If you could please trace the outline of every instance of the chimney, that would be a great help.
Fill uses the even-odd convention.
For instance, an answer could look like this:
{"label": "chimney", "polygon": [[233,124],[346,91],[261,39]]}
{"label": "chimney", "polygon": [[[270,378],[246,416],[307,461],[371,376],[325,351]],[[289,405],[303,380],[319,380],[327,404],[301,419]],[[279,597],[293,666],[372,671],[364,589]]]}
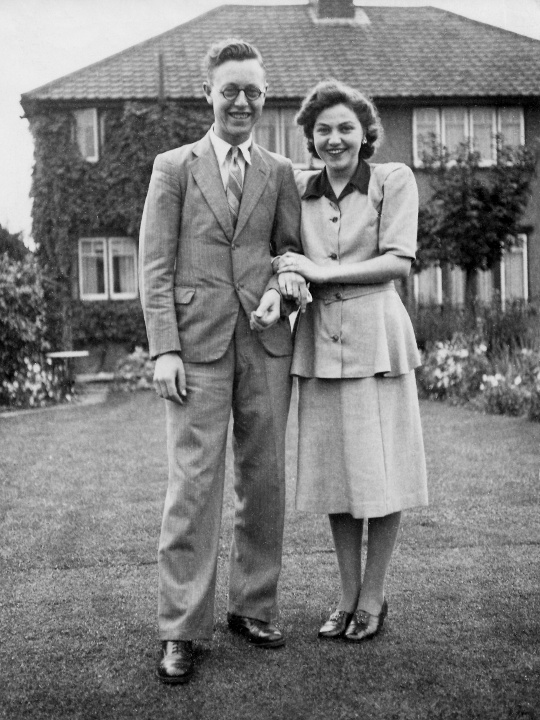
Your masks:
{"label": "chimney", "polygon": [[355,16],[355,8],[352,0],[309,0],[312,6],[317,20],[354,20]]}

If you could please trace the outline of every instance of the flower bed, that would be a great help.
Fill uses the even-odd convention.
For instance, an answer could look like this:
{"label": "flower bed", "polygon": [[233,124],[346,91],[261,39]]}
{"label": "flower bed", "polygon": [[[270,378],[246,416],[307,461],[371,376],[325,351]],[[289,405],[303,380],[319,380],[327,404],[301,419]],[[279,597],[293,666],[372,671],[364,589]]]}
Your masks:
{"label": "flower bed", "polygon": [[134,351],[130,354],[118,364],[115,375],[115,380],[117,389],[129,391],[152,389],[153,383],[154,362],[150,358],[147,350],[137,345]]}
{"label": "flower bed", "polygon": [[62,377],[54,367],[50,359],[38,360],[25,357],[21,367],[14,372],[10,380],[4,379],[0,381],[0,398],[7,398],[9,407],[14,408],[29,408],[42,407],[50,404],[72,400],[72,390],[66,383],[66,378]]}
{"label": "flower bed", "polygon": [[533,421],[540,421],[540,353],[529,349],[502,352],[493,357],[488,355],[487,346],[484,342],[461,335],[456,335],[449,341],[431,343],[423,353],[423,366],[416,372],[420,396],[463,403],[469,402],[475,407],[491,414],[526,415]]}

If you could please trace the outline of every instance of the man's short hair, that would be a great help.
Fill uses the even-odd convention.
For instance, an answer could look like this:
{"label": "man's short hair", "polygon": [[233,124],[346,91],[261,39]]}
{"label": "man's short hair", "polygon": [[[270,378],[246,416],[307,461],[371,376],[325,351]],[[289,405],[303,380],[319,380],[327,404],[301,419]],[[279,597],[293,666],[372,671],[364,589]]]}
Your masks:
{"label": "man's short hair", "polygon": [[308,92],[295,119],[297,124],[302,127],[307,141],[308,150],[313,156],[318,157],[314,144],[313,137],[314,127],[318,116],[325,110],[336,105],[342,104],[348,106],[356,115],[364,130],[366,142],[361,146],[359,157],[364,159],[372,156],[381,140],[383,130],[377,110],[373,102],[365,95],[358,90],[334,79],[329,79],[319,83]]}
{"label": "man's short hair", "polygon": [[265,69],[262,57],[258,49],[251,44],[243,40],[233,38],[229,38],[212,45],[204,58],[204,67],[208,81],[212,80],[213,73],[216,68],[227,61],[241,61],[253,59],[257,60],[264,71]]}

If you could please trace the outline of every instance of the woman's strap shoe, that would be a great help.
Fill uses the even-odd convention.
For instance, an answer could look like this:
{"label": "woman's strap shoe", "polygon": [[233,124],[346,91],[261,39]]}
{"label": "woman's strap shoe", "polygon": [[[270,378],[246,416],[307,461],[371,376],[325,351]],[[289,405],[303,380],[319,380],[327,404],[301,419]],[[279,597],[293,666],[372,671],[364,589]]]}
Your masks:
{"label": "woman's strap shoe", "polygon": [[343,637],[348,626],[353,617],[353,613],[349,613],[345,611],[340,611],[336,610],[330,615],[328,619],[319,630],[318,635],[319,638],[330,639],[334,639]]}
{"label": "woman's strap shoe", "polygon": [[378,615],[374,615],[362,610],[357,611],[352,619],[345,632],[345,639],[354,642],[358,642],[374,638],[382,629],[388,609],[388,605],[386,599],[384,599],[381,611]]}

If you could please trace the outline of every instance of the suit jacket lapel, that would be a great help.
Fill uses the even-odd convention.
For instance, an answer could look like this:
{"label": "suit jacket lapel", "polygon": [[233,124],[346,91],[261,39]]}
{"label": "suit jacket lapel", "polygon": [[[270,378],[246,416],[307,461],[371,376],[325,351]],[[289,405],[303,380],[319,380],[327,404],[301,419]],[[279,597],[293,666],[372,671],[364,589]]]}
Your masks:
{"label": "suit jacket lapel", "polygon": [[194,146],[193,151],[196,157],[189,166],[197,184],[221,227],[229,240],[233,238],[233,227],[229,209],[216,156],[208,134]]}
{"label": "suit jacket lapel", "polygon": [[251,166],[247,165],[239,214],[234,235],[236,236],[241,232],[253,210],[257,204],[268,182],[270,171],[257,146],[252,142],[250,153],[251,153]]}

